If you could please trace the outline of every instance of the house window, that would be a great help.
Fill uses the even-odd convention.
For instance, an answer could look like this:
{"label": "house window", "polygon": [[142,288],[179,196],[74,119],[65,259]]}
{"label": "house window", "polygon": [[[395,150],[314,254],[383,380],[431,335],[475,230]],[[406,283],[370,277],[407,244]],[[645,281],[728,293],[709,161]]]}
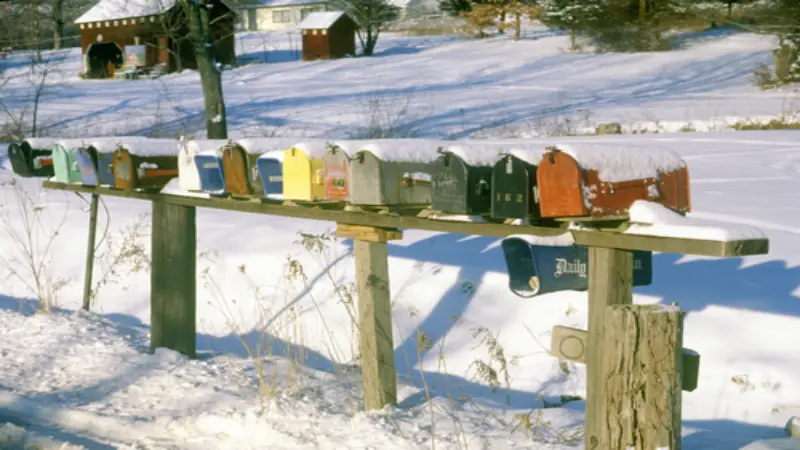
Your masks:
{"label": "house window", "polygon": [[273,11],[272,16],[274,24],[275,23],[287,23],[291,22],[291,16],[290,11],[286,10],[287,11]]}

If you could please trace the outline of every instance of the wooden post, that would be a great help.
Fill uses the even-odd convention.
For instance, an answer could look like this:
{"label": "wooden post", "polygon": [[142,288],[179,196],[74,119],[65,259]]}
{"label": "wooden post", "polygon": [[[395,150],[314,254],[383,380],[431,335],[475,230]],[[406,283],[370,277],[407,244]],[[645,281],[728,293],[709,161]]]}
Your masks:
{"label": "wooden post", "polygon": [[402,232],[398,230],[339,224],[337,228],[337,237],[354,239],[359,322],[359,346],[362,365],[362,380],[365,399],[365,410],[382,409],[385,405],[397,403],[396,371],[394,360],[394,350],[389,281],[387,240],[402,239]]}
{"label": "wooden post", "polygon": [[590,450],[619,450],[609,446],[607,431],[607,416],[603,374],[605,361],[609,354],[604,347],[605,324],[604,319],[607,306],[614,305],[627,305],[632,303],[633,256],[632,251],[598,247],[589,247],[588,329],[588,339],[586,350],[587,379],[586,386],[585,449]]}
{"label": "wooden post", "polygon": [[169,204],[159,200],[154,200],[152,208],[152,229],[151,302],[151,351],[154,352],[157,347],[165,347],[179,352],[193,358],[196,354],[196,212],[194,207]]}
{"label": "wooden post", "polygon": [[85,274],[82,309],[86,311],[90,311],[92,284],[94,259],[98,208],[99,194],[92,194],[90,205],[90,217],[88,239],[87,253],[86,257]]}
{"label": "wooden post", "polygon": [[639,450],[661,449],[668,450],[681,450],[681,392],[683,312],[676,306],[652,305],[616,305],[607,308],[605,315],[607,328],[604,345],[608,353],[603,377],[605,390],[607,419],[605,425],[608,441],[607,449],[616,450],[632,449]]}

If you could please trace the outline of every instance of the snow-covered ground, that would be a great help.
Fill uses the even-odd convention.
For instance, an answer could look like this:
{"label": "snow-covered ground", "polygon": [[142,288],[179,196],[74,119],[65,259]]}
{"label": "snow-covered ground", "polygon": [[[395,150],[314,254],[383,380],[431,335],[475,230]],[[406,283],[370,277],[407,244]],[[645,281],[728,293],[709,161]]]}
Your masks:
{"label": "snow-covered ground", "polygon": [[[406,230],[404,239],[389,245],[399,405],[380,412],[362,413],[351,296],[354,270],[351,241],[306,239],[307,248],[295,243],[299,232],[318,234],[333,230],[334,224],[209,210],[198,210],[198,360],[190,361],[169,350],[149,355],[149,276],[142,264],[149,253],[148,203],[105,197],[100,217],[100,243],[94,278],[99,284],[92,314],[79,314],[88,216],[85,202],[73,194],[39,191],[40,180],[21,180],[0,189],[0,262],[4,271],[17,267],[24,277],[4,276],[0,300],[0,424],[10,422],[34,434],[92,449],[236,449],[357,448],[362,449],[483,448],[582,449],[583,401],[569,398],[585,394],[585,369],[580,364],[561,365],[547,353],[552,325],[586,328],[586,293],[564,292],[523,300],[508,292],[504,260],[496,239]],[[547,125],[536,116],[575,117],[579,108],[592,111],[591,121],[619,120],[630,124],[651,115],[677,130],[681,120],[713,125],[713,117],[777,115],[790,104],[791,92],[761,92],[749,84],[748,74],[769,57],[770,39],[747,35],[716,36],[667,54],[578,55],[559,52],[568,39],[538,28],[517,44],[505,38],[469,41],[453,38],[383,36],[377,57],[308,63],[291,61],[298,37],[245,34],[239,42],[251,55],[277,44],[269,64],[255,64],[225,73],[232,136],[266,133],[339,137],[356,135],[376,117],[427,137],[521,136]],[[755,440],[780,437],[787,417],[800,414],[800,359],[793,347],[800,335],[800,131],[649,134],[574,139],[658,144],[676,150],[691,166],[693,217],[756,226],[770,236],[770,255],[727,259],[655,254],[653,285],[635,288],[635,303],[676,302],[688,312],[684,344],[702,355],[698,389],[683,396],[684,449],[734,450]],[[203,103],[195,73],[168,76],[156,81],[83,81],[74,77],[81,65],[72,49],[61,64],[69,78],[46,91],[41,115],[54,134],[89,135],[143,133],[196,127]],[[34,247],[42,250],[48,237],[58,230],[43,286],[58,286],[58,309],[51,315],[36,314],[26,280],[19,199],[41,214]],[[28,82],[17,78],[0,91],[4,101],[22,108],[27,100]],[[433,344],[428,350],[417,347],[420,332]],[[497,372],[497,385],[485,376],[486,364]],[[13,177],[5,158],[0,179]]]}
{"label": "snow-covered ground", "polygon": [[[743,119],[762,120],[800,112],[797,96],[790,89],[764,93],[750,83],[751,74],[762,63],[770,63],[773,37],[734,33],[728,29],[682,36],[682,49],[664,53],[636,54],[575,54],[562,51],[570,46],[567,35],[539,26],[529,26],[519,43],[505,37],[476,40],[468,37],[381,35],[375,57],[312,62],[299,61],[300,35],[289,32],[239,34],[236,48],[241,61],[265,62],[224,72],[224,86],[231,136],[293,135],[335,137],[374,135],[377,127],[396,136],[440,137],[523,136],[592,130],[596,122],[624,122],[626,130],[674,131],[689,128],[701,131],[720,130]],[[191,71],[151,80],[80,80],[77,75],[83,70],[78,48],[50,55],[49,87],[43,90],[40,121],[50,135],[113,134],[149,134],[170,135],[193,132],[203,127],[203,105],[198,73]],[[40,78],[20,77],[2,89],[2,101],[12,109],[26,110],[30,119],[33,87]],[[27,71],[29,56],[21,53],[8,57],[9,74]]]}

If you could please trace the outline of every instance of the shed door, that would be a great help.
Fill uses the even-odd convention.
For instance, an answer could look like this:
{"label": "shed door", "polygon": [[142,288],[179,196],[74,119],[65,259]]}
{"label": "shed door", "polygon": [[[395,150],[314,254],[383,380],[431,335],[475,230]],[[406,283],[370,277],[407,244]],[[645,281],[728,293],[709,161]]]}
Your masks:
{"label": "shed door", "polygon": [[165,36],[160,36],[162,37],[158,37],[157,42],[158,50],[157,63],[162,63],[168,66],[169,58],[169,38]]}

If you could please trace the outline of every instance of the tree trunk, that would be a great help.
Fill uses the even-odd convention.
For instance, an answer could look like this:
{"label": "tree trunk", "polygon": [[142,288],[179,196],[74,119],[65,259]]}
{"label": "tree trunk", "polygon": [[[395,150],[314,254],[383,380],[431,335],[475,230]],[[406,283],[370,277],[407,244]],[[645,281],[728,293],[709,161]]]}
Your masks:
{"label": "tree trunk", "polygon": [[40,63],[42,62],[42,58],[40,44],[40,20],[39,1],[35,0],[32,3],[32,8],[31,10],[33,22],[32,33],[32,43],[35,50],[36,61]]}
{"label": "tree trunk", "polygon": [[58,50],[63,48],[64,25],[63,8],[63,4],[64,0],[53,0],[52,9],[52,17],[54,24],[54,32],[53,36],[54,40],[54,49]]}
{"label": "tree trunk", "polygon": [[647,0],[640,0],[639,3],[639,21],[643,23],[644,22],[646,18],[647,8]]}
{"label": "tree trunk", "polygon": [[378,37],[379,32],[368,27],[367,31],[366,41],[363,47],[363,56],[372,56],[377,43]]}
{"label": "tree trunk", "polygon": [[498,25],[497,30],[499,34],[504,34],[505,26],[506,15],[506,11],[504,10],[500,12],[500,19]]}
{"label": "tree trunk", "polygon": [[209,11],[204,0],[195,1],[191,0],[182,0],[184,11],[188,18],[188,23],[198,69],[200,74],[205,106],[205,114],[208,139],[227,139],[227,128],[226,109],[223,96],[221,68],[217,66],[213,53],[212,46],[213,39],[211,29],[209,25]]}
{"label": "tree trunk", "polygon": [[521,13],[517,12],[516,14],[515,12],[515,30],[514,39],[515,41],[519,41],[521,36]]}
{"label": "tree trunk", "polygon": [[576,50],[576,32],[574,29],[570,29],[572,30],[569,30],[570,44],[570,50],[572,51]]}
{"label": "tree trunk", "polygon": [[727,19],[731,19],[732,15],[732,13],[733,1],[729,0],[727,3]]}

